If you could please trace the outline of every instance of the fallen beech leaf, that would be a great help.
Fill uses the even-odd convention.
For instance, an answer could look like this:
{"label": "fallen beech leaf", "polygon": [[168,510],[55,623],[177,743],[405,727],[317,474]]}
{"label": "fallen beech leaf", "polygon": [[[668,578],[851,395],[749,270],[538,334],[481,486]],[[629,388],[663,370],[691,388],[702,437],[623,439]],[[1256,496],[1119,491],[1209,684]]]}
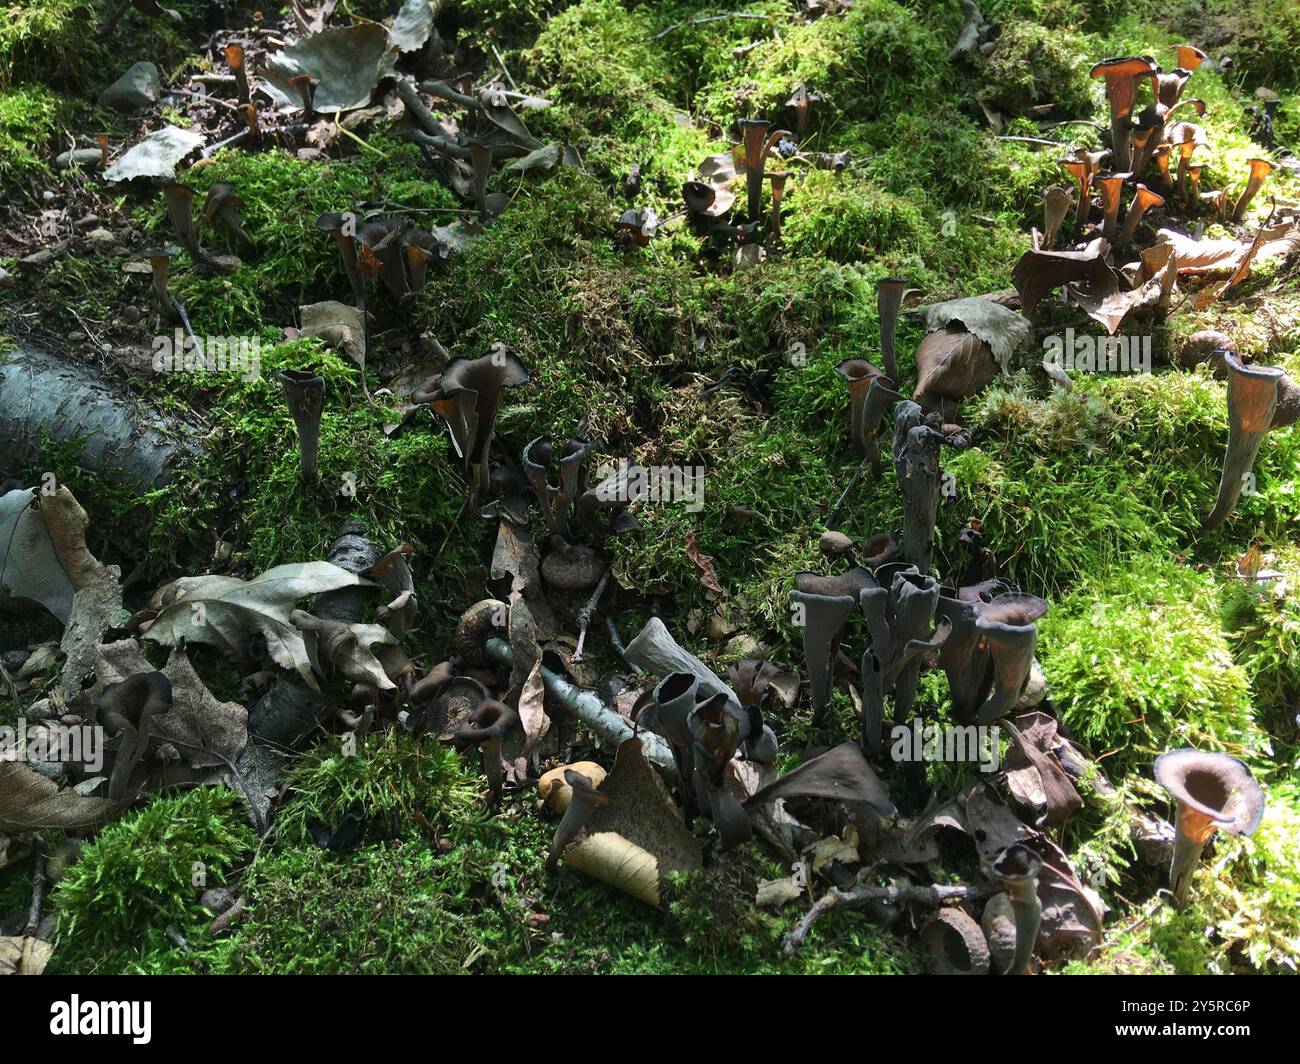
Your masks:
{"label": "fallen beech leaf", "polygon": [[318,674],[327,678],[336,671],[355,682],[372,686],[380,690],[394,690],[396,686],[370,648],[376,645],[398,645],[398,639],[382,625],[359,623],[347,623],[317,618],[303,610],[294,610],[290,615],[291,622],[302,630],[304,642],[313,667]]}
{"label": "fallen beech leaf", "polygon": [[1013,269],[1013,282],[1020,297],[1023,315],[1028,318],[1032,317],[1039,301],[1055,288],[1070,284],[1078,285],[1099,300],[1119,288],[1114,274],[1104,260],[1109,247],[1105,238],[1098,238],[1081,251],[1064,252],[1037,250],[1026,251]]}
{"label": "fallen beech leaf", "polygon": [[759,883],[755,900],[757,906],[761,908],[778,908],[792,901],[802,898],[805,892],[805,888],[801,887],[791,878],[766,880]]}
{"label": "fallen beech leaf", "polygon": [[800,796],[868,804],[883,818],[891,818],[897,813],[887,789],[863,755],[859,744],[849,741],[805,762],[762,789],[744,804],[747,809],[775,800]]}
{"label": "fallen beech leaf", "polygon": [[[1221,272],[1230,273],[1238,269],[1247,258],[1255,241],[1241,241],[1230,238],[1196,240],[1174,230],[1162,229],[1157,234],[1158,242],[1173,245],[1178,261],[1179,275],[1192,275]],[[1258,235],[1262,238],[1253,256],[1254,261],[1262,262],[1288,256],[1300,248],[1300,222],[1289,221],[1261,229]]]}
{"label": "fallen beech leaf", "polygon": [[143,177],[170,180],[174,178],[176,165],[193,151],[204,144],[205,138],[201,135],[175,126],[167,126],[146,136],[103,172],[104,181],[121,182]]}
{"label": "fallen beech leaf", "polygon": [[54,948],[52,944],[34,936],[21,937],[16,936],[0,938],[0,976],[9,975],[38,975],[42,974],[52,956]]}
{"label": "fallen beech leaf", "polygon": [[[172,704],[170,709],[151,718],[150,733],[159,739],[175,743],[183,761],[197,768],[216,768],[238,760],[248,741],[248,711],[239,703],[218,701],[193,668],[183,645],[176,645],[172,650],[162,672],[172,684]],[[99,646],[95,671],[100,688],[120,682],[134,675],[154,671],[134,638]]]}
{"label": "fallen beech leaf", "polygon": [[724,593],[714,568],[712,556],[703,554],[696,534],[692,532],[687,535],[685,547],[687,556],[699,571],[699,577],[701,585],[708,590],[720,594]]}
{"label": "fallen beech leaf", "polygon": [[360,23],[350,26],[325,29],[269,57],[258,84],[271,98],[280,112],[303,110],[302,97],[290,82],[291,78],[306,74],[316,82],[313,107],[316,112],[327,114],[365,107],[380,79],[392,73],[398,51],[390,45],[389,31],[377,23]]}
{"label": "fallen beech leaf", "polygon": [[118,568],[101,565],[84,544],[89,519],[70,491],[61,484],[53,495],[35,489],[10,491],[0,498],[0,593],[32,599],[48,609],[66,627],[60,647],[65,657],[62,685],[69,694],[78,692],[81,679],[94,668],[95,651],[108,629],[124,622]]}
{"label": "fallen beech leaf", "polygon": [[404,0],[389,29],[389,35],[393,45],[401,52],[415,51],[423,47],[433,30],[435,14],[443,5],[441,0],[436,3],[425,0]]}
{"label": "fallen beech leaf", "polygon": [[545,688],[540,672],[540,658],[533,666],[519,696],[518,711],[525,733],[525,741],[523,751],[525,757],[532,753],[540,740],[550,730],[551,722],[544,709]]}
{"label": "fallen beech leaf", "polygon": [[612,771],[598,789],[609,801],[595,812],[588,823],[586,836],[566,850],[564,863],[656,906],[660,904],[662,879],[668,872],[693,870],[702,867],[701,845],[683,822],[674,801],[644,755],[640,739],[632,738],[620,744]]}
{"label": "fallen beech leaf", "polygon": [[926,335],[916,350],[918,382],[912,399],[924,396],[960,400],[976,395],[997,376],[998,369],[992,350],[988,344],[959,324],[953,324]]}
{"label": "fallen beech leaf", "polygon": [[301,335],[319,337],[328,345],[341,352],[355,364],[365,370],[364,330],[362,314],[356,307],[331,300],[300,306]]}
{"label": "fallen beech leaf", "polygon": [[1032,328],[1023,316],[998,303],[981,296],[948,301],[923,307],[908,313],[920,316],[928,332],[934,332],[957,322],[988,345],[998,363],[1005,367],[1018,349],[1028,345],[1033,335]]}
{"label": "fallen beech leaf", "polygon": [[0,761],[0,830],[13,834],[31,831],[54,830],[83,830],[104,822],[117,810],[115,804],[103,798],[85,797],[70,789],[61,789],[52,781],[20,761]]}
{"label": "fallen beech leaf", "polygon": [[182,639],[187,642],[215,645],[239,661],[247,658],[246,641],[253,633],[264,637],[268,654],[279,667],[298,672],[313,690],[319,690],[302,632],[289,619],[297,601],[308,596],[345,587],[376,585],[328,562],[318,561],[275,566],[249,581],[214,575],[181,578],[167,585],[155,595],[154,602],[162,607],[143,638],[168,646]]}

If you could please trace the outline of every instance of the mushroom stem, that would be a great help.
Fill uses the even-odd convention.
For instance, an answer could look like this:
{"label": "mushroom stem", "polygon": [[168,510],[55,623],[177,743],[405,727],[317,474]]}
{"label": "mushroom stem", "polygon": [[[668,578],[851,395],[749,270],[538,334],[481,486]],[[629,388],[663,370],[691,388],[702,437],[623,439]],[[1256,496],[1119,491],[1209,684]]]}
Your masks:
{"label": "mushroom stem", "polygon": [[896,406],[893,462],[904,498],[903,533],[903,557],[916,565],[920,572],[929,573],[941,483],[940,448],[943,437],[939,432],[925,424],[921,407],[909,399]]}
{"label": "mushroom stem", "polygon": [[898,380],[895,352],[895,344],[897,325],[901,309],[910,291],[907,280],[886,277],[877,282],[877,304],[882,356],[886,375],[890,378],[891,383]]}
{"label": "mushroom stem", "polygon": [[1029,974],[1031,961],[1041,921],[1042,906],[1037,891],[1038,876],[1042,866],[1041,856],[1029,847],[1018,843],[1006,848],[993,865],[993,872],[1003,887],[1011,903],[1016,931],[1016,944],[1014,956],[1005,974]]}
{"label": "mushroom stem", "polygon": [[1133,241],[1142,218],[1150,207],[1164,204],[1164,198],[1148,189],[1143,185],[1139,184],[1135,191],[1134,197],[1130,204],[1123,227],[1119,231],[1117,242],[1118,246],[1125,247]]}
{"label": "mushroom stem", "polygon": [[121,738],[109,782],[108,797],[115,802],[126,798],[131,775],[146,751],[150,738],[152,717],[171,708],[173,699],[171,683],[164,673],[155,671],[136,674],[123,681],[106,686],[96,704],[97,716],[105,728]]}
{"label": "mushroom stem", "polygon": [[1246,209],[1268,175],[1274,168],[1273,164],[1266,160],[1252,159],[1250,163],[1250,172],[1247,184],[1233,209],[1232,220],[1239,223],[1243,220]]}
{"label": "mushroom stem", "polygon": [[489,215],[487,200],[487,184],[490,174],[493,156],[491,147],[477,142],[471,142],[468,147],[473,173],[473,188],[476,206],[479,212],[480,221],[485,221]]}
{"label": "mushroom stem", "polygon": [[1103,208],[1103,235],[1108,241],[1115,242],[1117,234],[1117,222],[1123,183],[1130,175],[1126,173],[1107,174],[1098,180]]}
{"label": "mushroom stem", "polygon": [[768,132],[771,126],[770,121],[755,119],[745,119],[740,122],[741,127],[746,169],[747,207],[748,221],[758,221],[762,213],[762,193]]}
{"label": "mushroom stem", "polygon": [[566,769],[564,773],[565,782],[570,786],[572,792],[569,803],[555,831],[545,867],[547,872],[553,872],[568,845],[581,833],[597,809],[609,803],[608,796],[598,791],[587,776],[572,769]]}
{"label": "mushroom stem", "polygon": [[278,377],[285,395],[288,408],[296,426],[299,440],[300,476],[304,482],[311,483],[317,479],[319,437],[324,398],[324,380],[309,371],[299,370],[285,370],[280,372]]}
{"label": "mushroom stem", "polygon": [[175,310],[173,306],[168,288],[169,264],[169,255],[164,251],[160,251],[150,256],[154,297],[156,307],[160,320],[164,322],[172,322],[175,318]]}
{"label": "mushroom stem", "polygon": [[235,78],[238,97],[241,104],[249,104],[251,99],[250,87],[245,62],[245,55],[243,47],[238,44],[230,44],[224,48],[224,57]]}
{"label": "mushroom stem", "polygon": [[1169,880],[1173,907],[1182,909],[1188,901],[1195,868],[1199,861],[1205,846],[1214,833],[1215,827],[1211,818],[1179,802],[1175,826],[1175,838]]}

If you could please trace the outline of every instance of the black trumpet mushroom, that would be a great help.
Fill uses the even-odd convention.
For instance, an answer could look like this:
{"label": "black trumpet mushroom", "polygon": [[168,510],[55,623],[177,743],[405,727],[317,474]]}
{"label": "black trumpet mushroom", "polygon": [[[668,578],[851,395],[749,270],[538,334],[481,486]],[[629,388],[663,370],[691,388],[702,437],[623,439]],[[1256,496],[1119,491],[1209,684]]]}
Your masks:
{"label": "black trumpet mushroom", "polygon": [[172,684],[162,672],[155,671],[136,674],[123,681],[106,686],[96,703],[97,718],[108,733],[120,739],[109,782],[108,797],[115,802],[127,798],[130,776],[141,761],[149,743],[152,717],[170,710],[173,699]]}
{"label": "black trumpet mushroom", "polygon": [[1170,887],[1176,909],[1185,906],[1188,901],[1193,872],[1205,846],[1217,831],[1246,836],[1253,834],[1262,819],[1265,805],[1263,791],[1245,764],[1229,755],[1181,748],[1161,755],[1155,761],[1156,781],[1173,796],[1177,803],[1174,851],[1170,871]]}

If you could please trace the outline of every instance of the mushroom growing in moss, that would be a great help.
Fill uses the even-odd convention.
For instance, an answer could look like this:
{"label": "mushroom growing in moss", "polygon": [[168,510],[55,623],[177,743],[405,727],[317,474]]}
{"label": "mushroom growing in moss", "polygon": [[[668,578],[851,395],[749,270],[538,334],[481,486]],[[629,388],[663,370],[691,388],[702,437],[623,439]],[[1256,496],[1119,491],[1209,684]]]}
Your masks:
{"label": "mushroom growing in moss", "polygon": [[1216,831],[1248,836],[1254,833],[1262,818],[1265,804],[1263,792],[1244,763],[1226,754],[1180,749],[1160,755],[1155,762],[1156,781],[1173,796],[1177,803],[1174,851],[1170,869],[1170,887],[1175,908],[1182,908],[1188,900],[1193,872],[1204,848]]}
{"label": "mushroom growing in moss", "polygon": [[598,789],[599,784],[580,772],[570,768],[563,771],[564,780],[570,791],[570,797],[560,822],[557,826],[545,867],[548,872],[553,872],[568,845],[580,834],[596,810],[608,804],[610,798]]}
{"label": "mushroom growing in moss", "polygon": [[499,701],[489,700],[483,702],[472,711],[468,719],[471,726],[458,729],[454,736],[457,742],[478,745],[489,786],[490,799],[493,807],[499,805],[504,778],[504,767],[502,759],[502,738],[521,724],[519,713]]}
{"label": "mushroom growing in moss", "polygon": [[1270,173],[1276,168],[1274,163],[1266,159],[1258,158],[1253,158],[1248,161],[1249,169],[1248,181],[1241,195],[1236,202],[1232,214],[1232,220],[1239,223],[1243,220],[1247,207]]}
{"label": "mushroom growing in moss", "polygon": [[1150,208],[1163,205],[1166,199],[1142,184],[1138,184],[1135,189],[1134,196],[1127,211],[1124,224],[1120,230],[1116,242],[1119,247],[1124,247],[1131,243],[1135,236],[1142,218]]}
{"label": "mushroom growing in moss", "polygon": [[789,594],[795,605],[802,634],[815,721],[819,722],[825,707],[829,702],[842,634],[850,616],[857,605],[859,591],[876,583],[869,571],[856,567],[839,576],[830,577],[808,572],[800,572],[795,575],[796,589]]}
{"label": "mushroom growing in moss", "polygon": [[1179,164],[1177,172],[1177,184],[1180,195],[1185,203],[1190,197],[1190,186],[1188,178],[1188,170],[1193,152],[1199,147],[1205,147],[1209,143],[1203,128],[1190,122],[1180,122],[1169,128],[1166,138],[1171,147],[1179,152]]}
{"label": "mushroom growing in moss", "polygon": [[1115,165],[1118,171],[1128,171],[1130,167],[1130,141],[1131,119],[1140,80],[1154,76],[1158,70],[1153,57],[1130,57],[1103,60],[1092,67],[1089,76],[1104,78],[1110,110],[1110,124]]}
{"label": "mushroom growing in moss", "polygon": [[851,441],[860,457],[869,461],[877,478],[880,474],[879,446],[877,439],[880,423],[890,404],[903,398],[895,389],[892,379],[865,359],[847,359],[836,366],[836,371],[845,381],[849,389],[851,404]]}
{"label": "mushroom growing in moss", "polygon": [[304,482],[313,483],[317,478],[320,428],[324,399],[324,379],[309,371],[290,369],[281,371],[278,376],[292,418],[297,429],[299,443],[300,475]]}
{"label": "mushroom growing in moss", "polygon": [[528,370],[514,353],[499,345],[490,352],[473,360],[458,358],[449,363],[430,392],[421,394],[421,399],[445,419],[469,484],[471,502],[477,504],[490,482],[489,455],[496,419],[504,399],[505,390],[521,387],[531,380]]}
{"label": "mushroom growing in moss", "polygon": [[1090,193],[1093,180],[1098,172],[1100,162],[1110,151],[1090,152],[1081,149],[1065,159],[1060,160],[1059,164],[1074,177],[1079,187],[1075,221],[1077,229],[1082,230],[1086,222],[1090,206]]}
{"label": "mushroom growing in moss", "polygon": [[1068,191],[1060,186],[1054,186],[1043,192],[1042,199],[1044,210],[1044,232],[1041,246],[1045,249],[1052,249],[1060,227],[1071,204],[1071,198]]}
{"label": "mushroom growing in moss", "polygon": [[152,718],[169,710],[173,701],[172,683],[163,672],[152,671],[140,673],[105,687],[96,703],[97,718],[108,733],[120,739],[109,782],[108,797],[115,802],[126,798],[131,774],[142,759],[150,740]]}
{"label": "mushroom growing in moss", "polygon": [[1292,424],[1300,417],[1300,388],[1281,368],[1244,365],[1235,353],[1226,350],[1213,352],[1216,358],[1221,357],[1228,374],[1228,397],[1229,436],[1215,506],[1202,523],[1202,530],[1211,530],[1221,525],[1236,505],[1264,437],[1270,430]]}
{"label": "mushroom growing in moss", "polygon": [[790,134],[783,130],[771,131],[771,122],[758,119],[742,119],[739,124],[741,128],[747,193],[747,213],[749,222],[757,222],[762,216],[762,193],[766,158],[774,145],[781,136]]}
{"label": "mushroom growing in moss", "polygon": [[886,373],[892,382],[898,380],[895,352],[895,342],[898,319],[903,305],[912,303],[921,295],[920,291],[911,287],[908,282],[899,278],[887,277],[877,281],[877,305],[882,355]]}
{"label": "mushroom growing in moss", "polygon": [[316,223],[316,229],[327,232],[335,239],[353,294],[353,305],[364,312],[365,304],[365,286],[364,279],[359,263],[355,240],[356,232],[356,217],[350,213],[332,213],[328,212],[319,216]]}
{"label": "mushroom growing in moss", "polygon": [[1132,175],[1128,173],[1114,173],[1103,175],[1097,179],[1103,210],[1103,236],[1113,243],[1117,235],[1117,222],[1123,185]]}
{"label": "mushroom growing in moss", "polygon": [[1029,974],[1031,961],[1041,921],[1042,905],[1037,893],[1038,876],[1042,866],[1042,860],[1038,853],[1024,844],[1017,843],[1004,849],[992,866],[993,874],[1003,886],[1011,904],[1015,923],[1016,941],[1014,956],[1005,974]]}

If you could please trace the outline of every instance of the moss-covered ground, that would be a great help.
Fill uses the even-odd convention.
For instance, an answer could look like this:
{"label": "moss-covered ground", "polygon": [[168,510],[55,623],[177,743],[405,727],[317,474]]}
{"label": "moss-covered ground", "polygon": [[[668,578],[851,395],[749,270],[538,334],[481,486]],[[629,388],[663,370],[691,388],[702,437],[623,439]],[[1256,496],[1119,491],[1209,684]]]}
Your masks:
{"label": "moss-covered ground", "polygon": [[[1076,124],[1047,132],[1019,117],[1003,133],[1099,146],[1107,109],[1088,65],[1103,56],[1153,54],[1172,67],[1172,47],[1189,39],[1234,62],[1195,75],[1213,150],[1201,187],[1239,187],[1251,155],[1252,92],[1263,84],[1280,94],[1277,141],[1300,146],[1299,13],[1283,0],[1183,3],[987,0],[985,14],[1005,25],[997,50],[974,69],[946,59],[963,19],[957,2],[858,0],[846,14],[805,20],[789,0],[754,0],[728,9],[754,16],[690,24],[720,7],[700,0],[463,0],[455,5],[461,40],[553,104],[528,116],[533,135],[577,146],[585,168],[493,178],[513,199],[499,221],[452,259],[412,308],[386,308],[394,336],[437,338],[454,355],[476,356],[498,341],[516,350],[533,379],[501,412],[495,446],[513,456],[533,437],[585,430],[611,457],[707,469],[704,509],[644,507],[640,535],[616,541],[617,613],[625,635],[654,610],[719,669],[743,655],[689,619],[718,609],[770,659],[797,669],[802,657],[786,600],[794,571],[823,566],[817,544],[828,511],[855,468],[837,362],[877,350],[876,279],[902,275],[935,300],[1002,290],[1041,219],[1040,191],[1061,180],[1060,149],[992,136],[979,103],[1011,112],[1050,102]],[[947,462],[958,489],[939,514],[940,571],[960,529],[976,516],[1008,577],[1053,605],[1040,627],[1040,655],[1060,717],[1117,785],[1066,823],[1061,842],[1114,910],[1108,926],[1131,929],[1067,971],[1294,971],[1300,958],[1300,435],[1272,433],[1256,461],[1257,489],[1214,534],[1197,531],[1214,500],[1227,424],[1222,381],[1168,363],[1191,332],[1221,329],[1245,355],[1300,373],[1300,278],[1266,265],[1227,303],[1180,310],[1154,329],[1155,374],[1083,377],[1065,394],[1024,365],[964,408],[973,446]],[[796,913],[755,909],[755,883],[782,872],[754,846],[675,886],[663,913],[574,874],[542,873],[551,826],[525,799],[483,814],[476,758],[373,735],[355,760],[325,744],[296,759],[276,833],[259,843],[234,796],[215,790],[154,799],[88,841],[51,895],[60,925],[54,968],[65,971],[654,971],[906,972],[920,966],[905,942],[857,912],[834,912],[790,960],[778,948]],[[376,543],[410,542],[423,614],[407,646],[426,663],[440,660],[454,618],[482,595],[496,527],[463,515],[464,484],[444,431],[429,417],[390,437],[391,413],[362,402],[358,368],[317,341],[284,337],[299,305],[348,293],[332,242],[313,227],[318,214],[370,202],[449,219],[462,203],[383,118],[310,160],[281,149],[226,149],[184,176],[200,193],[215,180],[234,184],[256,249],[234,273],[208,278],[178,267],[174,288],[198,333],[262,338],[262,376],[158,375],[101,352],[108,373],[167,413],[190,418],[206,456],[165,489],[139,496],[79,470],[56,448],[24,476],[55,467],[92,515],[91,549],[141,567],[146,584],[208,569],[221,543],[240,573],[320,556],[344,518],[362,518]],[[0,29],[0,261],[18,280],[0,293],[0,337],[131,343],[123,309],[148,303],[148,278],[121,269],[167,229],[157,195],[116,192],[52,168],[73,135],[129,134],[129,124],[94,104],[111,71],[149,57],[170,77],[212,64],[195,53],[207,9],[177,2],[183,21],[129,19],[106,41],[84,30],[101,13],[85,0],[5,3]],[[612,241],[614,222],[632,204],[670,219],[700,161],[731,146],[739,117],[775,117],[798,84],[816,91],[805,150],[851,153],[843,172],[809,170],[789,186],[781,251],[750,270],[699,260],[697,240],[671,219],[648,248],[628,250]],[[1226,750],[1246,760],[1269,791],[1269,817],[1252,840],[1220,840],[1199,874],[1193,904],[1181,913],[1124,900],[1154,891],[1123,830],[1127,807],[1168,813],[1149,776],[1152,755],[1179,744]],[[47,190],[76,197],[122,237],[106,248],[76,247],[40,270],[20,268]],[[294,434],[274,373],[308,364],[327,380],[319,489],[299,488]],[[897,482],[890,472],[852,493],[835,525],[863,537],[902,524]],[[357,807],[388,825],[346,855],[316,847],[305,825]],[[201,890],[228,881],[251,899],[250,914],[226,940],[206,936]],[[842,691],[821,730],[798,708],[774,724],[792,748],[851,735],[852,708]],[[1255,542],[1286,578],[1257,586],[1236,578],[1236,559]],[[692,534],[713,561],[725,598],[709,596],[684,546]],[[26,867],[0,869],[0,914],[25,905]],[[369,368],[372,393],[404,356],[388,348]],[[904,321],[898,345],[905,380],[921,330]],[[1272,192],[1300,197],[1300,180],[1279,169]],[[0,629],[0,649],[27,645],[26,628]],[[353,12],[386,18],[398,5],[374,0]],[[621,191],[633,165],[643,180],[634,204]],[[598,625],[591,635],[598,664],[613,664]],[[352,473],[356,495],[335,490]]]}

